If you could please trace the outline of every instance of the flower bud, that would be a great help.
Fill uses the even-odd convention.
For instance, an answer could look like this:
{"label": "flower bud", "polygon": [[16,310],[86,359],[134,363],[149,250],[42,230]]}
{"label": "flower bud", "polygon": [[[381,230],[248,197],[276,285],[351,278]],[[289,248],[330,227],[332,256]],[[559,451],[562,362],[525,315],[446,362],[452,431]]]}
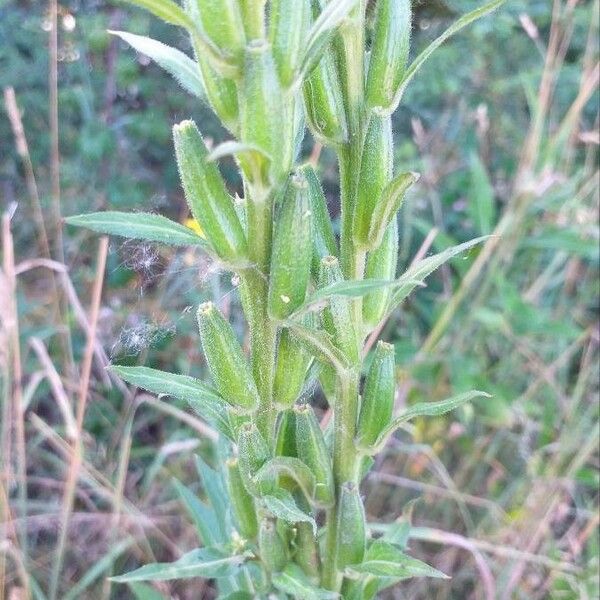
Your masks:
{"label": "flower bud", "polygon": [[[341,350],[352,364],[357,363],[359,354],[357,334],[353,323],[351,301],[348,297],[340,296],[333,296],[328,299],[328,305],[323,311],[322,315],[324,328],[332,337],[336,346]],[[343,277],[337,257],[327,256],[321,260],[320,270],[318,279],[320,288],[343,281]]]}
{"label": "flower bud", "polygon": [[[398,252],[398,227],[397,220],[395,217],[387,228],[382,241],[378,248],[368,253],[365,270],[365,279],[386,280],[393,280],[396,275]],[[373,330],[379,324],[386,314],[392,294],[392,289],[388,287],[375,290],[364,296],[362,307],[363,321],[366,326]]]}
{"label": "flower bud", "polygon": [[272,249],[268,302],[269,315],[275,319],[285,319],[304,302],[309,281],[312,252],[311,238],[312,224],[308,184],[301,172],[291,176],[277,219]]}
{"label": "flower bud", "polygon": [[186,198],[195,219],[201,224],[207,239],[219,257],[227,262],[238,263],[246,260],[248,248],[245,235],[235,209],[233,200],[229,194],[216,164],[206,160],[208,153],[201,135],[193,121],[184,121],[173,128],[175,148],[179,171]]}
{"label": "flower bud", "polygon": [[368,249],[369,237],[372,215],[385,187],[391,179],[393,154],[391,123],[390,117],[380,117],[372,114],[363,147],[361,160],[360,175],[352,222],[353,240],[358,248]]}
{"label": "flower bud", "polygon": [[390,344],[380,341],[377,345],[372,362],[367,375],[364,386],[357,430],[357,443],[359,447],[368,448],[374,444],[382,431],[390,423],[393,411],[395,391],[395,372],[394,347]]}
{"label": "flower bud", "polygon": [[321,506],[330,506],[334,500],[334,486],[331,459],[320,427],[313,410],[310,404],[294,407],[296,426],[296,444],[298,457],[310,468],[314,475],[316,484],[315,491],[315,499]]}
{"label": "flower bud", "polygon": [[361,563],[363,559],[366,545],[366,526],[364,509],[358,486],[353,482],[346,482],[341,487],[336,524],[337,538],[336,549],[337,553],[335,565],[338,571],[343,571],[346,566]]}
{"label": "flower bud", "polygon": [[300,522],[295,524],[296,531],[294,560],[302,569],[306,575],[316,581],[318,580],[320,565],[317,543],[311,523],[305,522]]}
{"label": "flower bud", "polygon": [[240,427],[238,435],[238,455],[240,475],[247,491],[254,496],[260,495],[261,491],[254,478],[256,474],[270,457],[270,452],[267,444],[254,423],[245,423]]}
{"label": "flower bud", "polygon": [[395,97],[404,76],[409,53],[411,26],[411,0],[378,0],[376,10],[376,18],[368,72],[366,96],[369,107],[377,109],[388,110],[393,107]]}
{"label": "flower bud", "polygon": [[273,53],[281,83],[284,88],[290,87],[298,73],[305,49],[306,37],[311,19],[311,9],[309,0],[271,0],[270,6],[269,38],[273,49]]}
{"label": "flower bud", "polygon": [[277,407],[281,409],[291,407],[301,394],[312,359],[311,355],[304,346],[296,341],[288,329],[283,329],[280,334],[278,344],[273,389],[273,398]]}
{"label": "flower bud", "polygon": [[210,40],[219,48],[239,60],[245,46],[245,39],[241,15],[237,0],[197,0],[198,13],[203,31]]}
{"label": "flower bud", "polygon": [[270,518],[263,518],[260,525],[258,540],[260,558],[268,572],[277,572],[282,570],[287,561],[287,548],[282,538],[277,530],[276,521]]}
{"label": "flower bud", "polygon": [[304,165],[300,170],[307,180],[309,187],[309,194],[313,224],[313,248],[312,269],[315,277],[318,275],[320,262],[323,257],[332,255],[336,256],[338,251],[332,223],[327,206],[327,202],[320,183],[314,168],[310,165]]}
{"label": "flower bud", "polygon": [[221,396],[228,402],[243,412],[249,412],[255,409],[259,402],[259,395],[249,366],[231,326],[217,309],[212,302],[207,302],[200,305],[197,315],[201,341],[206,360],[214,382]]}
{"label": "flower bud", "polygon": [[227,486],[233,514],[241,535],[247,539],[253,539],[257,534],[258,530],[258,526],[255,503],[252,497],[247,491],[243,483],[240,472],[237,458],[229,458],[226,462]]}
{"label": "flower bud", "polygon": [[346,113],[337,69],[331,53],[327,51],[310,75],[303,84],[303,91],[306,115],[309,128],[316,139],[326,145],[332,144],[339,145],[348,141],[348,127]]}

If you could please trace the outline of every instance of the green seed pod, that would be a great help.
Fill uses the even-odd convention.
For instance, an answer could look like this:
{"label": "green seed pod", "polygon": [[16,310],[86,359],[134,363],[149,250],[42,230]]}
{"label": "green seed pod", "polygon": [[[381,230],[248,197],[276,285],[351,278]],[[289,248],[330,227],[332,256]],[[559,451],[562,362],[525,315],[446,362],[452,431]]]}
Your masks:
{"label": "green seed pod", "polygon": [[382,193],[392,176],[392,168],[393,152],[391,122],[390,117],[380,117],[372,114],[365,140],[361,160],[360,176],[353,216],[353,239],[357,247],[363,249],[368,249],[371,220],[376,206],[380,200]]}
{"label": "green seed pod", "polygon": [[257,534],[258,530],[258,526],[255,503],[252,497],[247,491],[243,483],[240,472],[237,458],[230,458],[226,461],[227,473],[227,486],[233,514],[241,535],[247,539],[253,539]]}
{"label": "green seed pod", "polygon": [[390,423],[393,411],[395,391],[395,370],[394,347],[390,344],[380,341],[377,345],[372,362],[365,381],[357,430],[357,442],[360,448],[367,448],[373,445],[385,427]]}
{"label": "green seed pod", "polygon": [[289,409],[281,412],[277,431],[275,447],[275,456],[286,456],[297,457],[296,442],[296,436],[295,413],[293,410]]}
{"label": "green seed pod", "polygon": [[341,487],[338,509],[336,528],[337,532],[336,557],[336,568],[341,572],[348,565],[359,564],[363,561],[366,543],[366,526],[364,509],[358,486],[353,482],[346,482]]}
{"label": "green seed pod", "polygon": [[298,456],[313,472],[316,482],[315,499],[321,506],[330,506],[334,500],[334,486],[331,459],[320,427],[313,410],[310,404],[294,407],[296,426],[296,443]]}
{"label": "green seed pod", "polygon": [[270,457],[269,447],[254,423],[245,423],[240,427],[238,435],[238,451],[239,469],[242,480],[247,491],[254,496],[259,496],[261,491],[254,479],[255,475],[264,464]]}
{"label": "green seed pod", "polygon": [[404,200],[406,192],[420,177],[419,173],[409,172],[400,175],[394,178],[384,189],[380,200],[375,207],[371,219],[368,236],[368,245],[369,249],[377,248],[381,243],[389,224],[396,216]]}
{"label": "green seed pod", "polygon": [[[397,220],[395,217],[387,228],[380,247],[368,253],[365,270],[365,279],[393,280],[396,275],[398,252],[398,227]],[[381,288],[364,296],[362,307],[363,320],[366,327],[374,329],[380,322],[386,314],[392,294],[391,288]]]}
{"label": "green seed pod", "polygon": [[261,39],[265,37],[264,11],[266,0],[238,0],[239,5],[241,10],[244,29],[248,40],[252,40]]}
{"label": "green seed pod", "polygon": [[207,302],[200,305],[197,316],[202,346],[213,380],[221,396],[227,401],[242,412],[249,412],[254,410],[259,402],[259,395],[249,366],[231,326],[217,309],[212,302]]}
{"label": "green seed pod", "polygon": [[339,145],[348,141],[348,127],[347,120],[338,72],[331,52],[326,52],[318,64],[303,84],[303,92],[307,121],[310,129],[315,138],[326,145],[332,144]]}
{"label": "green seed pod", "polygon": [[327,202],[317,175],[314,169],[311,165],[304,165],[300,170],[307,180],[309,187],[309,193],[313,223],[313,250],[312,269],[315,276],[317,276],[321,259],[326,256],[337,256],[338,250],[333,227],[327,206]]}
{"label": "green seed pod", "polygon": [[273,398],[276,405],[279,409],[290,408],[297,399],[302,391],[312,359],[311,355],[304,347],[296,341],[288,329],[283,329],[279,336],[273,388]]}
{"label": "green seed pod", "polygon": [[275,519],[263,518],[260,524],[258,539],[259,551],[261,560],[269,572],[277,572],[282,570],[287,561],[287,549],[285,544],[277,529]]}
{"label": "green seed pod", "polygon": [[[357,335],[353,323],[351,301],[348,297],[340,296],[333,296],[328,299],[328,306],[323,310],[322,315],[324,328],[332,337],[336,345],[346,356],[351,363],[355,364],[358,360],[359,352]],[[337,257],[327,256],[321,260],[320,270],[318,279],[320,288],[342,281],[343,277]]]}
{"label": "green seed pod", "polygon": [[304,52],[306,37],[311,20],[311,9],[309,0],[271,0],[270,9],[269,38],[273,49],[273,53],[282,86],[286,88],[290,87],[298,73]]}
{"label": "green seed pod", "polygon": [[220,49],[240,60],[245,44],[245,39],[242,20],[237,0],[196,0],[202,28],[207,37]]}
{"label": "green seed pod", "polygon": [[272,160],[273,168],[280,168],[287,171],[287,165],[280,165],[280,161],[275,159],[281,157],[284,137],[284,121],[283,97],[270,46],[265,40],[254,40],[246,47],[245,60],[240,92],[240,129],[242,142],[257,147]]}
{"label": "green seed pod", "polygon": [[312,524],[305,522],[300,522],[295,525],[296,531],[294,560],[302,569],[307,576],[316,581],[319,575],[320,564],[317,543],[314,533]]}
{"label": "green seed pod", "polygon": [[221,259],[231,263],[239,263],[246,260],[248,249],[245,235],[235,209],[233,200],[229,194],[216,164],[206,160],[208,152],[201,135],[193,121],[184,121],[173,128],[175,148],[179,172],[187,201],[194,217],[200,224],[210,244]]}
{"label": "green seed pod", "polygon": [[302,174],[296,173],[291,178],[282,202],[276,225],[271,258],[271,269],[268,300],[268,312],[273,319],[285,319],[304,302],[309,281],[312,250],[311,242],[312,220],[307,182]]}
{"label": "green seed pod", "polygon": [[386,111],[392,109],[395,97],[404,76],[409,53],[411,28],[411,0],[378,0],[374,34],[369,65],[366,94],[369,107]]}

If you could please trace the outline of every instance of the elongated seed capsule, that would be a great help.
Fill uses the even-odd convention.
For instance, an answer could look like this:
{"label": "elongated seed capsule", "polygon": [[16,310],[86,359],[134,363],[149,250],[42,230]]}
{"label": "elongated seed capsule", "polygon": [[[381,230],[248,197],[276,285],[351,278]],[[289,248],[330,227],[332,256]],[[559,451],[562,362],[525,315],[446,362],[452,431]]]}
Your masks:
{"label": "elongated seed capsule", "polygon": [[266,568],[270,572],[277,572],[283,569],[287,561],[287,549],[285,544],[277,529],[275,519],[263,518],[260,524],[258,540],[260,558]]}
{"label": "elongated seed capsule", "polygon": [[273,53],[282,86],[286,88],[290,86],[298,73],[303,55],[306,38],[311,19],[311,9],[309,0],[270,0],[269,38],[273,49]]}
{"label": "elongated seed capsule", "polygon": [[288,329],[283,329],[279,335],[273,389],[273,398],[277,407],[281,409],[291,407],[302,391],[312,359],[311,354],[300,344],[294,338]]}
{"label": "elongated seed capsule", "polygon": [[263,39],[265,34],[264,11],[266,0],[238,0],[242,16],[243,24],[248,40]]}
{"label": "elongated seed capsule", "polygon": [[390,344],[379,341],[376,347],[372,362],[367,375],[364,386],[357,430],[357,442],[360,447],[367,448],[373,445],[382,431],[391,421],[394,403],[395,387],[395,370],[394,347]]}
{"label": "elongated seed capsule", "polygon": [[258,524],[254,500],[251,495],[247,492],[242,480],[239,468],[238,459],[234,457],[226,460],[227,474],[227,486],[233,514],[241,535],[247,539],[252,539],[257,535],[258,529]]}
{"label": "elongated seed capsule", "polygon": [[316,484],[315,493],[315,500],[323,506],[330,506],[334,500],[334,485],[331,459],[320,427],[311,405],[302,405],[294,408],[296,425],[296,444],[298,456],[312,471],[315,477]]}
{"label": "elongated seed capsule", "polygon": [[255,409],[259,401],[259,395],[250,369],[239,343],[231,326],[211,301],[199,305],[197,316],[202,346],[212,378],[221,396],[231,404],[245,413]]}
{"label": "elongated seed capsule", "polygon": [[327,206],[327,202],[317,175],[314,169],[311,165],[303,165],[300,170],[307,180],[309,187],[309,194],[313,224],[313,249],[312,268],[315,278],[318,274],[321,259],[326,256],[337,256],[338,250],[333,227]]}
{"label": "elongated seed capsule", "polygon": [[236,58],[240,59],[245,45],[245,38],[241,14],[237,0],[197,0],[198,11],[203,31],[216,46]]}
{"label": "elongated seed capsule", "polygon": [[366,529],[364,509],[358,486],[353,482],[346,482],[341,487],[338,509],[336,528],[337,535],[336,554],[336,559],[335,563],[338,570],[342,571],[346,566],[361,563],[364,556],[366,541]]}
{"label": "elongated seed capsule", "polygon": [[404,200],[405,195],[407,191],[420,177],[418,173],[411,172],[400,175],[394,178],[384,189],[380,200],[376,205],[372,214],[368,235],[368,245],[369,249],[375,249],[380,245],[390,222],[395,218]]}
{"label": "elongated seed capsule", "polygon": [[392,165],[393,153],[391,123],[390,117],[380,117],[372,114],[365,139],[361,160],[360,175],[353,215],[352,229],[354,242],[358,248],[367,249],[369,241],[369,231],[371,224],[371,218],[377,204],[380,200],[382,193],[392,176]]}
{"label": "elongated seed capsule", "polygon": [[[398,252],[398,227],[397,220],[395,217],[387,228],[382,241],[378,248],[368,253],[365,270],[365,279],[388,280],[393,280],[396,275]],[[367,294],[363,297],[362,311],[364,324],[371,329],[375,328],[384,317],[388,309],[392,292],[391,288],[381,288]]]}
{"label": "elongated seed capsule", "polygon": [[405,71],[409,53],[411,28],[411,0],[378,0],[376,10],[376,19],[367,80],[367,103],[372,108],[387,110],[392,108],[395,96],[401,84]]}
{"label": "elongated seed capsule", "polygon": [[223,180],[215,163],[206,161],[208,152],[201,135],[194,122],[188,120],[174,126],[173,132],[176,155],[180,175],[186,198],[193,216],[201,225],[209,242],[219,257],[228,262],[240,262],[246,259],[248,250],[246,238],[235,209],[233,200],[228,193]]}
{"label": "elongated seed capsule", "polygon": [[[357,333],[354,327],[351,311],[351,302],[348,297],[340,296],[333,296],[328,299],[328,305],[322,312],[323,325],[326,330],[333,338],[335,344],[346,356],[351,363],[355,364],[359,354]],[[320,288],[343,281],[343,277],[337,257],[327,256],[321,260],[318,282]]]}
{"label": "elongated seed capsule", "polygon": [[[283,120],[284,116],[283,97],[272,54],[270,44],[264,40],[254,40],[248,44],[245,54],[245,59],[240,92],[240,124],[241,142],[255,146],[272,159],[272,165],[276,168],[280,167],[278,159],[282,153],[284,126]],[[283,170],[287,169],[287,165],[280,165]]]}
{"label": "elongated seed capsule", "polygon": [[305,522],[300,522],[295,525],[296,529],[294,560],[303,570],[306,575],[315,580],[318,578],[320,565],[317,543],[313,530],[312,524]]}
{"label": "elongated seed capsule", "polygon": [[238,457],[240,474],[245,487],[248,492],[253,495],[260,495],[259,485],[255,482],[254,477],[258,471],[270,457],[269,447],[254,423],[245,423],[240,427],[238,435]]}
{"label": "elongated seed capsule", "polygon": [[292,176],[283,199],[276,225],[272,249],[268,301],[268,312],[273,319],[285,319],[304,302],[309,281],[312,252],[311,238],[312,226],[312,219],[307,181],[301,173],[297,173]]}
{"label": "elongated seed capsule", "polygon": [[326,145],[339,145],[348,141],[348,124],[337,68],[331,52],[326,52],[318,64],[303,84],[303,93],[307,122],[312,133],[316,139]]}
{"label": "elongated seed capsule", "polygon": [[296,442],[296,436],[295,413],[293,410],[290,409],[280,412],[279,422],[276,436],[275,449],[275,456],[286,456],[297,457]]}

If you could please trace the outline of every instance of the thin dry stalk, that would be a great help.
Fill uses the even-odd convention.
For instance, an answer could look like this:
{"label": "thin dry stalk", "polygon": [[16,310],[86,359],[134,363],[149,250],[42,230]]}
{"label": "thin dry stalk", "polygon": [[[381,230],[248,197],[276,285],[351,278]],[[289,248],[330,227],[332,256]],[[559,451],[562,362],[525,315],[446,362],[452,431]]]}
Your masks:
{"label": "thin dry stalk", "polygon": [[73,446],[75,451],[69,468],[61,512],[61,525],[59,529],[59,539],[51,579],[49,598],[56,599],[68,533],[70,515],[72,511],[75,491],[83,458],[82,434],[93,357],[96,334],[108,247],[108,237],[102,237],[99,244],[97,268],[92,293],[90,316],[90,329],[88,333],[81,371],[78,401],[76,408],[76,422],[77,432]]}

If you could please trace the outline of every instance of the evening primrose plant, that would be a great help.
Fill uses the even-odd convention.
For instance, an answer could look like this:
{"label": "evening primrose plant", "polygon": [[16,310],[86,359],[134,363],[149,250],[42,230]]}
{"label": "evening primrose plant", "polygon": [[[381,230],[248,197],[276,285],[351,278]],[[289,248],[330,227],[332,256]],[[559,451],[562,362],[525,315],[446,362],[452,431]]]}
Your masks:
{"label": "evening primrose plant", "polygon": [[[130,0],[188,34],[194,58],[154,40],[125,32],[112,32],[171,73],[183,88],[210,106],[229,133],[229,139],[209,150],[196,124],[188,119],[173,127],[174,147],[182,185],[195,226],[187,227],[155,214],[106,212],[71,217],[67,222],[100,232],[184,247],[199,247],[235,276],[249,331],[249,357],[245,354],[231,325],[213,302],[206,302],[197,309],[198,328],[211,382],[143,367],[112,367],[126,382],[149,391],[183,399],[220,434],[219,463],[213,468],[196,459],[209,504],[200,501],[182,484],[175,485],[200,534],[203,544],[172,563],[151,564],[113,579],[121,583],[196,578],[213,578],[220,598],[323,598],[370,599],[384,588],[411,577],[447,577],[443,573],[406,554],[406,526],[393,527],[381,538],[370,535],[359,485],[392,433],[417,416],[440,415],[484,393],[475,391],[444,400],[416,404],[394,416],[395,362],[393,345],[368,341],[384,319],[441,264],[481,242],[478,238],[417,262],[397,277],[398,232],[397,214],[418,173],[394,172],[391,116],[401,101],[404,90],[431,53],[453,32],[499,7],[503,0],[495,0],[464,16],[410,62],[411,0],[378,0],[369,4],[364,0],[185,0],[182,6],[170,0]],[[341,228],[336,236],[317,172],[299,158],[307,127],[315,139],[338,154],[340,183]],[[219,171],[219,160],[233,155],[243,181],[243,198],[233,197]],[[321,423],[308,400],[318,381],[331,410],[326,426]]]}

